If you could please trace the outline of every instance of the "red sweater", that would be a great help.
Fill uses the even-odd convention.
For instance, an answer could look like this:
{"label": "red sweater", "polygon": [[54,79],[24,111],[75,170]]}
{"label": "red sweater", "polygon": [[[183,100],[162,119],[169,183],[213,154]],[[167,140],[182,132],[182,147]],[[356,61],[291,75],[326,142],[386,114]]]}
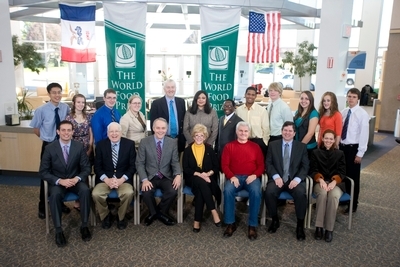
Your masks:
{"label": "red sweater", "polygon": [[264,170],[264,160],[262,152],[260,148],[256,143],[249,141],[243,144],[236,140],[229,143],[224,147],[222,155],[221,163],[221,167],[227,179],[229,179],[236,175],[250,175],[255,174],[258,178],[263,174]]}

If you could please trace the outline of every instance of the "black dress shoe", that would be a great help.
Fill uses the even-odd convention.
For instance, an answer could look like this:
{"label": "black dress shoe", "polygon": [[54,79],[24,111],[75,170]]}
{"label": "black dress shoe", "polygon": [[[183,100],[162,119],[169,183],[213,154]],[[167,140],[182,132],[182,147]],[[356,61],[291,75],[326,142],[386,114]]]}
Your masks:
{"label": "black dress shoe", "polygon": [[119,230],[122,230],[126,229],[127,225],[127,221],[125,219],[125,217],[123,220],[119,220],[118,218],[117,227]]}
{"label": "black dress shoe", "polygon": [[102,223],[102,228],[105,229],[109,229],[112,225],[112,216],[110,212],[103,220]]}
{"label": "black dress shoe", "polygon": [[[349,214],[349,208],[345,208],[347,209],[344,211],[344,214]],[[355,213],[357,210],[358,209],[353,207],[352,212],[353,213]]]}
{"label": "black dress shoe", "polygon": [[82,227],[80,230],[81,235],[82,239],[82,240],[86,242],[91,240],[91,236],[92,237],[88,227]]}
{"label": "black dress shoe", "polygon": [[40,210],[39,208],[38,213],[38,218],[41,219],[45,219],[45,211],[44,210]]}
{"label": "black dress shoe", "polygon": [[161,212],[158,216],[158,219],[163,223],[168,226],[176,225],[175,224],[175,223],[174,219],[173,219],[167,215],[162,213]]}
{"label": "black dress shoe", "polygon": [[248,229],[248,238],[252,241],[256,240],[257,239],[257,235],[256,228],[253,226],[249,226]]}
{"label": "black dress shoe", "polygon": [[316,240],[321,240],[323,237],[323,228],[321,227],[316,227],[316,230],[314,236]]}
{"label": "black dress shoe", "polygon": [[299,240],[300,241],[305,240],[305,235],[304,231],[303,226],[297,226],[296,231],[296,236],[297,240]]}
{"label": "black dress shoe", "polygon": [[145,218],[144,222],[145,226],[148,226],[152,224],[155,219],[157,219],[157,214],[153,215],[150,214],[150,215]]}
{"label": "black dress shoe", "polygon": [[222,222],[220,221],[221,222],[214,223],[216,227],[221,227],[222,226]]}
{"label": "black dress shoe", "polygon": [[235,232],[237,228],[236,223],[232,223],[234,224],[228,224],[228,225],[223,235],[225,237],[231,237],[234,232]]}
{"label": "black dress shoe", "polygon": [[280,226],[279,220],[275,220],[273,219],[268,229],[268,232],[271,233],[275,233]]}
{"label": "black dress shoe", "polygon": [[327,231],[326,229],[325,234],[325,241],[327,242],[331,242],[333,237],[333,231]]}
{"label": "black dress shoe", "polygon": [[62,207],[62,212],[68,214],[69,214],[71,210],[69,209],[71,208],[67,207],[63,202]]}
{"label": "black dress shoe", "polygon": [[199,233],[201,229],[202,228],[194,228],[193,226],[193,232],[195,233]]}
{"label": "black dress shoe", "polygon": [[67,243],[64,235],[63,232],[59,232],[58,234],[57,232],[55,237],[56,243],[58,247],[62,247],[66,246]]}
{"label": "black dress shoe", "polygon": [[396,138],[395,141],[400,144],[400,138]]}

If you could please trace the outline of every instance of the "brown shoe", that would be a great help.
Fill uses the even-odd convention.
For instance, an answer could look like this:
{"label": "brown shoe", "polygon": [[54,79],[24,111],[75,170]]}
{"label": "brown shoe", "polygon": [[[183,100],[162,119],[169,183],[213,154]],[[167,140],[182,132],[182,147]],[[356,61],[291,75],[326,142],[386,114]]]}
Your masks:
{"label": "brown shoe", "polygon": [[234,232],[235,232],[237,228],[235,223],[231,224],[228,224],[228,225],[225,231],[223,236],[226,237],[231,237]]}
{"label": "brown shoe", "polygon": [[252,241],[256,240],[257,239],[257,235],[256,228],[253,226],[249,226],[248,229],[248,238]]}

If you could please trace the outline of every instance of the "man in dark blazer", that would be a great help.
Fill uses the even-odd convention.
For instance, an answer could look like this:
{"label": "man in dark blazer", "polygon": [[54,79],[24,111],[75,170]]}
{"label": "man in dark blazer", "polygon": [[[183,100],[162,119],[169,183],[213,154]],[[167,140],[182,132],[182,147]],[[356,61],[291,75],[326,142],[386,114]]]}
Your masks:
{"label": "man in dark blazer", "polygon": [[[154,121],[158,118],[163,118],[168,122],[168,127],[166,135],[178,141],[178,152],[183,152],[186,142],[185,138],[183,134],[183,123],[186,110],[186,105],[184,99],[175,96],[176,90],[176,84],[174,80],[170,79],[166,81],[165,80],[163,88],[165,93],[164,97],[156,100],[152,103],[150,111],[150,115],[151,129],[153,128]],[[176,129],[173,129],[175,125],[171,123],[170,118],[175,117],[176,121]],[[171,106],[173,109],[173,113],[171,113]]]}
{"label": "man in dark blazer", "polygon": [[91,202],[90,191],[86,183],[91,170],[89,160],[83,145],[79,142],[72,140],[73,126],[71,122],[67,121],[62,121],[58,127],[57,132],[59,139],[46,146],[41,161],[39,172],[43,179],[48,182],[50,195],[49,200],[52,218],[56,233],[56,242],[57,246],[62,247],[67,243],[63,232],[61,223],[62,207],[64,197],[68,190],[79,195],[81,220],[82,222],[80,230],[82,239],[88,242],[91,238],[91,234],[88,228],[88,220]]}
{"label": "man in dark blazer", "polygon": [[[168,124],[164,118],[159,118],[154,121],[153,126],[154,135],[145,138],[141,140],[138,150],[138,155],[136,160],[136,164],[140,180],[143,199],[149,210],[150,214],[145,220],[145,225],[148,226],[156,219],[158,219],[167,225],[174,225],[175,221],[167,214],[170,208],[177,195],[177,191],[181,184],[181,171],[176,141],[166,136]],[[154,195],[156,188],[160,188],[163,194],[161,201],[157,207]]]}
{"label": "man in dark blazer", "polygon": [[293,139],[295,135],[295,126],[293,122],[287,121],[282,125],[282,140],[278,140],[270,142],[267,155],[266,163],[266,167],[269,179],[265,193],[265,201],[269,214],[272,218],[272,222],[267,231],[274,234],[279,227],[279,221],[277,211],[278,197],[283,190],[287,191],[293,196],[295,204],[295,208],[297,219],[296,236],[298,240],[304,240],[305,236],[303,228],[307,205],[307,199],[305,182],[309,168],[309,163],[306,145]]}
{"label": "man in dark blazer", "polygon": [[128,226],[125,217],[127,209],[132,201],[134,195],[133,186],[133,177],[136,171],[135,165],[136,153],[134,141],[122,137],[121,125],[115,122],[108,124],[107,131],[108,138],[99,142],[96,147],[96,151],[94,169],[96,176],[96,185],[92,193],[93,198],[102,221],[102,228],[109,229],[113,222],[111,213],[108,209],[107,198],[112,189],[116,189],[120,201],[120,205],[118,209],[117,224],[118,229],[123,230]]}
{"label": "man in dark blazer", "polygon": [[236,126],[238,122],[243,121],[241,118],[234,113],[235,109],[235,103],[232,99],[228,99],[224,101],[223,108],[225,115],[220,117],[218,127],[218,135],[215,146],[215,151],[218,155],[218,158],[221,159],[222,152],[225,145],[230,142],[236,140]]}

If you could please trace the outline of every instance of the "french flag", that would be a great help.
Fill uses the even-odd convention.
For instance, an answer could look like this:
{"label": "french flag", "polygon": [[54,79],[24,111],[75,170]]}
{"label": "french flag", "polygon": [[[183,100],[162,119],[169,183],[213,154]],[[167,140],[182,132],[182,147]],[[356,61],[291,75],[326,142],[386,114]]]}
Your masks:
{"label": "french flag", "polygon": [[95,47],[96,43],[95,38],[95,15],[96,7],[95,3],[78,5],[73,5],[64,3],[60,3],[59,5],[61,16],[62,39],[61,46],[61,61],[83,63],[96,61],[96,52]]}

